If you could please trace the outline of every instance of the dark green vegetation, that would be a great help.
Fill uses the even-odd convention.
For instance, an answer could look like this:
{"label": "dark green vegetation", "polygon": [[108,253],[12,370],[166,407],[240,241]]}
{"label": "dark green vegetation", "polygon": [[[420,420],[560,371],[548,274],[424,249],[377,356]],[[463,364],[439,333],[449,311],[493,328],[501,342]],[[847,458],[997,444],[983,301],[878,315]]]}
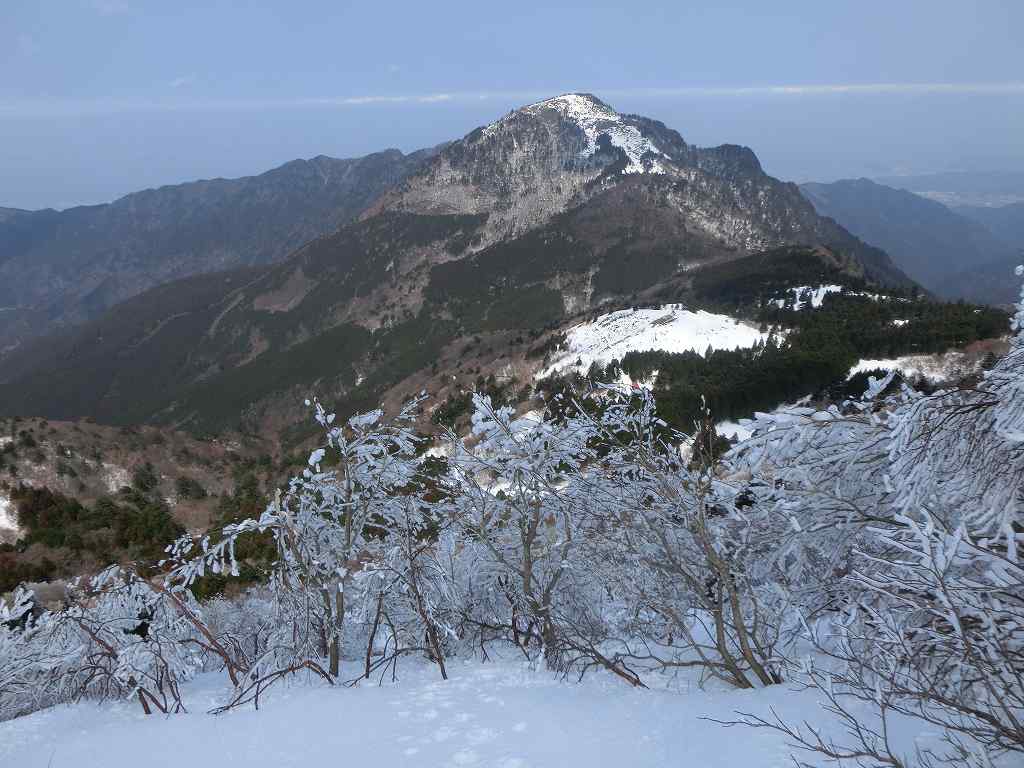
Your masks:
{"label": "dark green vegetation", "polygon": [[[149,421],[181,424],[200,432],[217,432],[259,418],[259,403],[272,395],[288,395],[293,408],[315,390],[326,397],[348,395],[355,405],[373,405],[385,387],[431,361],[432,355],[453,336],[455,327],[441,319],[419,324],[414,316],[403,316],[391,328],[371,334],[366,328],[339,320],[348,305],[384,282],[405,250],[438,242],[456,241],[485,220],[480,217],[385,214],[309,244],[290,264],[192,278],[161,286],[120,305],[98,320],[6,359],[2,374],[0,406],[8,414],[45,413],[50,417],[68,419],[86,415],[108,423],[127,424]],[[358,369],[371,372],[361,389],[354,388]],[[292,410],[287,421],[299,422],[298,411]]]}
{"label": "dark green vegetation", "polygon": [[[0,545],[0,594],[22,582],[70,578],[115,563],[133,562],[144,572],[154,572],[165,555],[165,546],[186,531],[181,521],[187,518],[190,529],[216,533],[226,524],[262,514],[275,488],[283,486],[287,477],[304,468],[307,452],[297,452],[274,460],[267,454],[242,456],[235,454],[218,467],[219,493],[210,490],[191,475],[180,474],[172,485],[177,504],[170,508],[161,496],[157,468],[149,461],[138,464],[129,476],[130,487],[89,500],[45,487],[32,487],[13,481],[3,481],[1,490],[10,497],[21,534],[19,541]],[[267,537],[254,535],[242,538],[238,548],[243,586],[257,580],[274,553]],[[202,581],[204,595],[221,591],[227,582],[212,574]],[[201,510],[195,506],[198,501],[205,502]]]}
{"label": "dark green vegetation", "polygon": [[[827,295],[819,309],[778,308],[771,299],[784,296],[791,285],[840,284],[860,293],[868,284],[831,253],[809,249],[781,249],[705,269],[694,280],[694,292],[713,305],[759,323],[762,327],[783,329],[785,333],[771,334],[768,342],[747,350],[710,350],[706,353],[634,352],[606,367],[593,366],[587,378],[597,382],[614,380],[621,369],[635,380],[648,380],[658,371],[655,392],[660,416],[676,427],[689,432],[700,417],[702,396],[716,419],[735,419],[813,394],[840,400],[866,377],[847,383],[847,373],[859,359],[942,352],[1006,334],[1009,316],[1001,310],[961,303],[941,303],[891,291],[885,299],[848,293]],[[546,391],[558,391],[558,382],[541,382]]]}
{"label": "dark green vegetation", "polygon": [[[1002,311],[963,304],[942,304],[925,301],[873,300],[864,296],[828,295],[819,309],[796,312],[774,309],[762,313],[763,322],[791,330],[785,338],[771,337],[768,343],[748,350],[714,350],[704,357],[695,353],[674,354],[659,352],[629,353],[621,362],[621,368],[634,379],[649,379],[654,371],[659,371],[655,392],[660,415],[679,428],[690,429],[699,415],[702,395],[717,419],[748,418],[755,410],[767,410],[813,393],[845,393],[848,370],[860,359],[942,351],[1006,333],[1008,316]],[[893,319],[907,319],[905,326],[893,327]],[[609,377],[614,371],[597,373]]]}
{"label": "dark green vegetation", "polygon": [[178,499],[202,499],[207,497],[207,492],[204,486],[193,478],[186,476],[179,476],[175,483],[175,491]]}
{"label": "dark green vegetation", "polygon": [[[194,593],[198,599],[206,599],[214,595],[223,593],[229,586],[237,591],[265,579],[269,563],[273,561],[277,553],[272,537],[268,534],[251,533],[241,537],[237,542],[235,554],[239,564],[239,578],[230,578],[222,574],[209,573],[196,582]],[[210,525],[210,533],[215,536],[226,525],[248,519],[258,519],[266,508],[269,499],[257,476],[257,466],[241,465],[236,469],[233,493],[220,496],[215,516]],[[262,467],[268,470],[269,464]]]}
{"label": "dark green vegetation", "polygon": [[[826,249],[787,247],[767,251],[747,257],[707,267],[696,273],[693,279],[693,292],[699,301],[724,312],[753,319],[769,300],[785,297],[791,287],[836,284],[855,290],[863,290],[874,283],[865,277],[863,267],[853,259]],[[887,288],[886,295],[904,295],[899,288]],[[914,295],[918,293],[912,289],[906,295]]]}
{"label": "dark green vegetation", "polygon": [[[551,327],[564,317],[564,294],[550,285],[572,286],[597,265],[594,290],[629,275],[628,286],[648,287],[663,279],[671,267],[664,239],[667,222],[624,227],[589,209],[559,216],[553,225],[430,269],[421,307],[412,312],[395,289],[396,301],[372,300],[388,325],[373,332],[344,319],[353,302],[363,301],[401,267],[401,260],[411,249],[433,247],[453,254],[487,217],[383,214],[311,243],[286,265],[198,277],[153,289],[78,330],[9,358],[0,374],[0,407],[9,414],[40,413],[65,420],[85,415],[117,425],[144,422],[169,423],[207,434],[240,427],[255,432],[276,412],[285,443],[294,444],[310,434],[300,403],[313,392],[336,405],[340,416],[375,407],[384,392],[403,378],[429,367],[444,346],[457,337],[486,331]],[[811,264],[814,276],[865,286],[864,267],[854,257],[797,247],[698,269],[693,288],[700,303],[712,306],[739,306],[755,296],[807,280]],[[700,239],[683,234],[672,240],[678,252],[700,260],[724,254]],[[645,197],[655,193],[647,188],[616,191],[596,207],[619,205],[626,193]]]}
{"label": "dark green vegetation", "polygon": [[155,563],[162,555],[165,546],[183,533],[184,529],[173,520],[166,504],[161,500],[139,490],[125,488],[115,496],[101,499],[88,508],[74,499],[44,488],[31,488],[20,485],[12,489],[11,497],[17,511],[17,521],[24,534],[17,543],[0,548],[0,592],[8,591],[23,581],[64,575],[49,557],[43,557],[34,562],[16,555],[34,545],[41,545],[48,550],[67,550],[75,561],[104,563],[135,559],[144,565]]}

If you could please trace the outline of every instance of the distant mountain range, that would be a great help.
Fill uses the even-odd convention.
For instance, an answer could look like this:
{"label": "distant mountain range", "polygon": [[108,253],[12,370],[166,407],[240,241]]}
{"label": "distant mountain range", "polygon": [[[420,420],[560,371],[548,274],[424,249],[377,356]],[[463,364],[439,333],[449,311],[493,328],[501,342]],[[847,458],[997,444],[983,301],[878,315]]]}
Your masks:
{"label": "distant mountain range", "polygon": [[109,204],[58,210],[24,211],[0,208],[0,308],[0,351],[12,349],[35,336],[97,317],[111,306],[156,285],[200,273],[269,263],[282,259],[304,243],[358,217],[379,196],[414,171],[434,150],[405,155],[395,149],[355,159],[338,159],[322,156],[307,160],[297,160],[257,176],[195,182],[134,193]]}
{"label": "distant mountain range", "polygon": [[1000,206],[963,206],[952,208],[955,212],[984,226],[993,234],[1003,242],[1018,249],[1024,248],[1024,202]]}
{"label": "distant mountain range", "polygon": [[885,186],[866,179],[838,181],[830,184],[810,183],[801,185],[801,189],[819,212],[834,219],[862,239],[884,249],[905,272],[931,291],[949,298],[966,297],[965,287],[948,284],[949,277],[1008,257],[1011,249],[986,226],[951,210],[938,202],[906,191]]}
{"label": "distant mountain range", "polygon": [[[412,156],[391,153],[355,161],[310,161],[270,172],[300,179],[294,186],[244,179],[246,205],[203,202],[203,186],[174,188],[192,204],[179,208],[154,204],[154,228],[180,247],[157,247],[128,224],[140,256],[119,258],[113,228],[105,231],[102,266],[79,251],[48,250],[41,274],[74,274],[77,262],[95,284],[90,290],[65,289],[83,309],[66,322],[97,312],[95,319],[10,353],[0,364],[0,410],[69,419],[86,415],[116,423],[153,422],[213,431],[240,424],[251,429],[274,430],[295,423],[302,399],[314,390],[344,409],[375,405],[388,388],[422,385],[414,376],[483,343],[516,344],[593,307],[645,297],[686,298],[702,268],[786,245],[825,247],[861,280],[911,289],[915,284],[887,255],[816,211],[797,186],[766,176],[753,152],[737,145],[697,148],[656,120],[618,113],[590,94],[568,94],[522,108],[439,149]],[[208,273],[164,283],[100,312],[106,301],[90,301],[106,280],[121,280],[121,265],[138,278],[124,293],[160,281],[166,253],[175,253],[178,273]],[[33,306],[53,307],[37,274],[20,295],[41,295]],[[130,198],[107,207],[127,213],[141,207]],[[322,198],[316,192],[342,178],[353,179]],[[286,258],[280,258],[290,243],[311,238]],[[237,268],[208,274],[219,265]]]}
{"label": "distant mountain range", "polygon": [[962,298],[984,303],[1009,304],[1016,300],[1019,290],[1011,278],[1013,267],[1022,258],[1014,244],[1024,242],[1024,204],[999,207],[963,207],[953,210],[935,200],[866,179],[836,181],[830,184],[806,183],[800,188],[820,214],[831,217],[858,237],[885,250],[900,268],[935,294],[950,299]]}
{"label": "distant mountain range", "polygon": [[26,210],[6,207],[0,207],[0,223],[18,216],[31,213],[32,212]]}
{"label": "distant mountain range", "polygon": [[1024,201],[1024,170],[1004,170],[1000,171],[959,171],[914,175],[893,176],[874,178],[876,182],[899,189],[903,189],[940,202],[951,207],[966,206],[1004,206]]}

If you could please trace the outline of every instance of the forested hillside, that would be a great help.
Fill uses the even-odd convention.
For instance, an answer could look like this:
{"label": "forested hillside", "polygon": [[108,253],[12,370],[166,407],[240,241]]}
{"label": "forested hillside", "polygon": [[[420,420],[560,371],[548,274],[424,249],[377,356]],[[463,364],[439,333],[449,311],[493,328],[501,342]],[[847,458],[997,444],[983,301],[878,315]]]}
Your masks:
{"label": "forested hillside", "polygon": [[[747,349],[703,349],[680,353],[656,350],[630,353],[592,369],[587,377],[596,382],[614,382],[624,373],[632,380],[652,383],[660,414],[679,430],[691,429],[706,404],[719,419],[737,419],[809,396],[840,400],[856,393],[853,388],[864,383],[863,375],[849,383],[850,373],[859,360],[941,352],[1004,336],[1009,316],[1001,310],[967,304],[935,302],[916,291],[873,293],[856,269],[827,252],[807,249],[780,249],[701,270],[693,277],[693,294],[707,305],[748,321],[770,336]],[[552,380],[540,384],[548,392],[564,388],[564,382]],[[816,303],[807,297],[819,286],[830,287]]]}
{"label": "forested hillside", "polygon": [[296,160],[260,175],[236,179],[212,179],[134,193],[111,203],[63,210],[21,211],[6,209],[0,220],[0,357],[38,336],[97,317],[112,306],[157,285],[193,275],[273,262],[284,258],[300,246],[358,217],[385,191],[414,171],[434,150],[426,150],[406,155],[394,149],[360,158],[344,160],[321,156],[307,160]]}

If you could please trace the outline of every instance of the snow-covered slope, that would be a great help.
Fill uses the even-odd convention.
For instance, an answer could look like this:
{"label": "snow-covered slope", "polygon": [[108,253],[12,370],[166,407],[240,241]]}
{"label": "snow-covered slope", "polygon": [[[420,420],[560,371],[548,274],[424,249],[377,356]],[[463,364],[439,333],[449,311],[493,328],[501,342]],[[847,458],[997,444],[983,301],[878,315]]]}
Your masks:
{"label": "snow-covered slope", "polygon": [[920,377],[934,384],[940,385],[977,372],[980,368],[981,355],[970,355],[962,351],[952,350],[942,354],[918,355],[910,355],[892,359],[862,359],[849,370],[848,379],[860,372],[876,370],[897,370],[907,377]]}
{"label": "snow-covered slope", "polygon": [[144,717],[136,701],[98,706],[89,702],[42,711],[0,725],[0,765],[21,768],[223,768],[325,768],[342,765],[400,768],[477,766],[491,768],[660,768],[780,768],[793,765],[784,736],[764,731],[727,729],[701,718],[734,719],[736,709],[767,715],[772,707],[788,720],[823,722],[824,733],[840,735],[839,723],[826,720],[813,692],[797,692],[784,685],[753,691],[700,690],[693,680],[674,692],[631,689],[617,681],[590,675],[580,684],[559,681],[550,673],[530,669],[524,662],[451,662],[449,682],[438,680],[435,666],[404,664],[400,683],[331,688],[298,686],[270,691],[261,702],[260,710],[247,709],[216,716],[203,713],[223,694],[223,677],[208,676],[186,686],[193,710],[188,714]]}
{"label": "snow-covered slope", "polygon": [[598,317],[595,321],[580,324],[567,331],[566,348],[558,352],[548,367],[540,373],[541,377],[554,373],[574,370],[584,375],[594,361],[604,365],[615,359],[620,360],[627,352],[656,350],[679,353],[689,351],[704,353],[709,346],[715,349],[747,348],[767,339],[767,335],[728,316],[704,311],[689,311],[678,305],[668,305],[655,309],[622,310]]}

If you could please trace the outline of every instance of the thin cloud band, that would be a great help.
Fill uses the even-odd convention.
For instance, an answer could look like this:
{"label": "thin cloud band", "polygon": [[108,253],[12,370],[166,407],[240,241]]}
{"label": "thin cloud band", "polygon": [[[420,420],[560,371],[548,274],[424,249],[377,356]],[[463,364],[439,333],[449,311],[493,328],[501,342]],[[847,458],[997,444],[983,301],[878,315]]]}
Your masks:
{"label": "thin cloud band", "polygon": [[[414,95],[371,95],[336,97],[312,97],[289,99],[255,99],[192,101],[131,101],[123,100],[83,101],[79,100],[0,102],[0,118],[30,118],[156,112],[198,112],[251,111],[304,108],[333,108],[394,105],[422,105],[520,100],[526,102],[550,96],[554,91],[525,91],[461,92],[451,93],[443,92]],[[1024,82],[1000,83],[879,83],[857,84],[803,84],[752,86],[698,86],[620,89],[590,89],[605,97],[647,98],[795,96],[914,94],[987,95],[1024,94]]]}

